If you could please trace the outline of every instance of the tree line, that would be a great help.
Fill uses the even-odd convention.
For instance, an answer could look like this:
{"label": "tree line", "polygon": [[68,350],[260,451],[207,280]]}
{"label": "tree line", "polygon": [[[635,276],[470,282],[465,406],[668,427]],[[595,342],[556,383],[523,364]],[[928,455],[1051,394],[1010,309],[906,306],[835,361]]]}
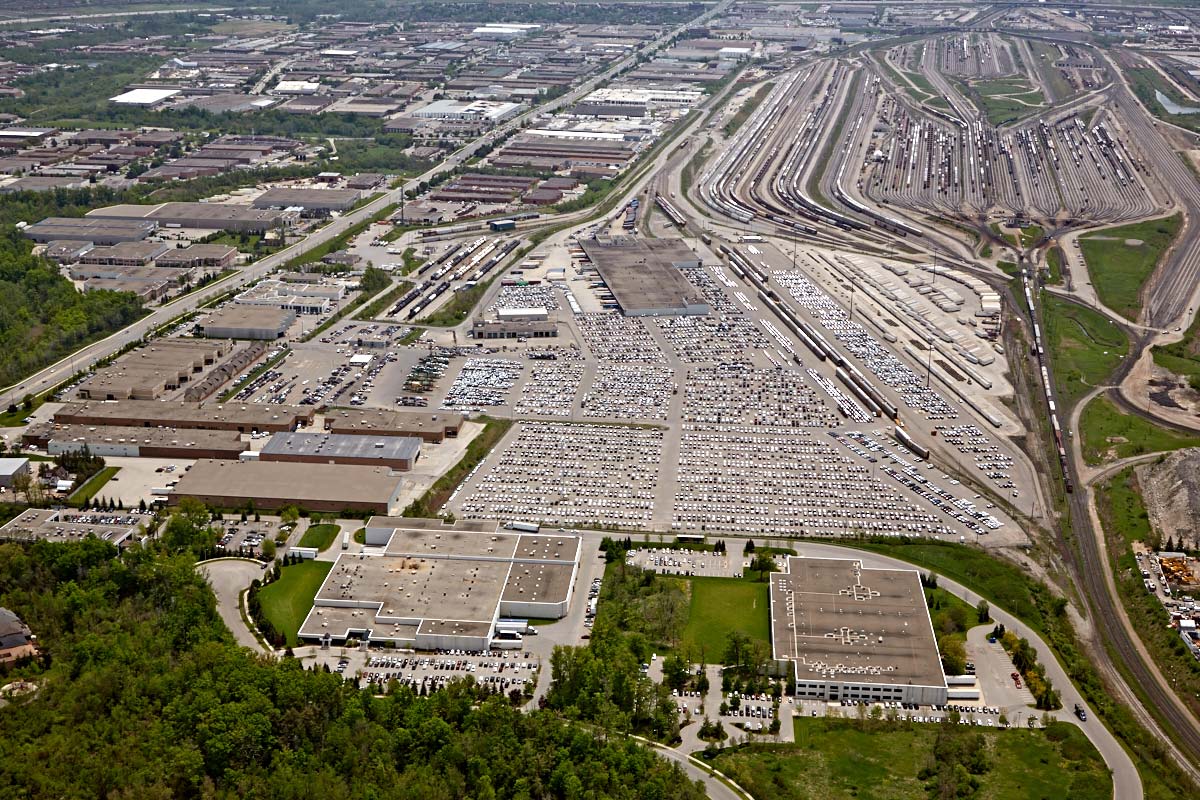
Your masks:
{"label": "tree line", "polygon": [[[703,798],[703,792],[674,766],[624,737],[600,735],[547,710],[523,714],[501,696],[483,700],[468,679],[422,698],[404,686],[383,697],[289,657],[276,662],[235,646],[217,614],[213,594],[186,553],[174,554],[165,543],[133,548],[121,555],[109,544],[91,538],[81,543],[0,544],[0,605],[16,610],[38,635],[45,657],[20,668],[19,676],[36,682],[38,693],[13,700],[0,714],[0,796],[35,799],[89,796],[153,798],[449,798]],[[196,520],[184,521],[176,532],[181,542]]]}

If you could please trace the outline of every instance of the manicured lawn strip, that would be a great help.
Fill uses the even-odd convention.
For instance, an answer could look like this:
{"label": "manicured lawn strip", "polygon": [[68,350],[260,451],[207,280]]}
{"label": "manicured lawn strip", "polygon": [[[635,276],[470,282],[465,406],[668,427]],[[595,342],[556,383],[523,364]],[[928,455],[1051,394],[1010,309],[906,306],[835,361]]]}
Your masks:
{"label": "manicured lawn strip", "polygon": [[289,646],[296,646],[298,631],[311,608],[316,594],[333,565],[332,562],[312,560],[285,567],[282,571],[280,579],[266,586],[260,591],[259,596],[264,615],[278,631],[284,634]]}
{"label": "manicured lawn strip", "polygon": [[[1187,436],[1156,425],[1138,416],[1124,413],[1105,397],[1101,396],[1095,398],[1084,408],[1080,418],[1080,427],[1083,438],[1083,456],[1089,465],[1096,466],[1115,458],[1122,458],[1156,452],[1176,450],[1186,447],[1200,446],[1200,436]],[[1123,440],[1110,443],[1109,437]]]}
{"label": "manicured lawn strip", "polygon": [[693,577],[687,579],[692,583],[689,616],[681,637],[681,644],[692,652],[704,652],[709,660],[718,659],[725,649],[731,631],[740,631],[770,647],[768,583],[746,579],[707,577]]}
{"label": "manicured lawn strip", "polygon": [[481,417],[474,421],[485,423],[485,429],[468,444],[466,452],[459,462],[434,483],[427,492],[408,506],[402,514],[406,517],[427,517],[435,515],[461,481],[485,458],[513,425],[513,420],[486,417]]}
{"label": "manicured lawn strip", "polygon": [[1092,309],[1043,293],[1042,300],[1046,339],[1060,399],[1067,409],[1094,387],[1103,385],[1127,352],[1128,342],[1123,332],[1110,320]]}
{"label": "manicured lawn strip", "polygon": [[[787,744],[753,744],[722,751],[711,763],[756,797],[780,800],[906,800],[932,796],[930,786],[937,781],[922,772],[937,767],[936,744],[940,729],[935,724],[800,717],[795,720],[796,742]],[[988,770],[978,777],[978,791],[956,795],[1002,800],[1070,797],[1079,800],[1108,800],[1113,789],[1102,759],[1081,731],[1066,723],[1056,723],[1048,730],[966,728],[943,732],[974,744],[976,733],[987,757]]]}
{"label": "manicured lawn strip", "polygon": [[324,523],[311,526],[303,533],[298,546],[308,548],[316,548],[320,551],[326,550],[333,544],[341,529],[339,525],[331,523]]}
{"label": "manicured lawn strip", "polygon": [[82,485],[68,498],[68,502],[73,505],[80,506],[88,502],[120,471],[120,467],[109,466],[94,475]]}
{"label": "manicured lawn strip", "polygon": [[[1136,320],[1141,308],[1140,291],[1159,261],[1179,232],[1182,216],[1177,214],[1171,217],[1107,229],[1079,239],[1080,248],[1088,267],[1092,282],[1101,301],[1108,307],[1131,320]],[[1136,240],[1143,243],[1132,246],[1126,244],[1126,240]]]}

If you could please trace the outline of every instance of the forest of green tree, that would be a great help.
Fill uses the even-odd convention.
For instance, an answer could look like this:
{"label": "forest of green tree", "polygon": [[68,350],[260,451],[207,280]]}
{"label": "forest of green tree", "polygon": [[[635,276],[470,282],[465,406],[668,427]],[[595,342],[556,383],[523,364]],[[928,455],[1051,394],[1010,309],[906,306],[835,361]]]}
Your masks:
{"label": "forest of green tree", "polygon": [[65,356],[87,342],[100,338],[138,319],[144,312],[141,301],[134,294],[103,291],[81,293],[47,261],[31,254],[30,244],[14,229],[0,235],[0,295],[6,299],[0,306],[0,386],[12,383]]}
{"label": "forest of green tree", "polygon": [[0,545],[0,605],[18,612],[35,631],[45,652],[44,662],[19,668],[40,686],[36,694],[17,698],[0,713],[0,796],[7,798],[323,798],[408,798],[430,800],[445,798],[631,798],[698,800],[704,793],[674,766],[633,741],[574,723],[551,711],[520,712],[501,696],[484,697],[469,679],[423,698],[402,687],[380,698],[327,671],[307,671],[295,657],[273,662],[234,645],[216,612],[214,595],[195,571],[193,556],[135,547],[118,559],[112,546],[94,539],[71,544]]}

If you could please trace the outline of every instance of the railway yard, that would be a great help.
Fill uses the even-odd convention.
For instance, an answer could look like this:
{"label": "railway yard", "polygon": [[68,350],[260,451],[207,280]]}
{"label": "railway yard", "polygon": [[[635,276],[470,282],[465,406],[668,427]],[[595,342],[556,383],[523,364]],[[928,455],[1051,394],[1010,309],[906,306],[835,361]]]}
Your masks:
{"label": "railway yard", "polygon": [[[1054,586],[1106,684],[1189,777],[1200,780],[1200,729],[1194,700],[1177,694],[1145,647],[1113,584],[1115,551],[1096,494],[1118,465],[1085,463],[1085,447],[1128,445],[1119,467],[1144,465],[1157,456],[1121,435],[1083,430],[1082,407],[1105,399],[1134,423],[1192,435],[1200,422],[1161,388],[1200,399],[1200,372],[1169,371],[1200,360],[1200,131],[1155,108],[1200,106],[1200,41],[1179,30],[1138,47],[1119,45],[1090,12],[985,5],[963,9],[962,24],[888,21],[886,32],[796,40],[781,32],[848,15],[847,9],[773,9],[726,0],[703,10],[704,36],[658,30],[624,66],[570,84],[575,94],[537,104],[454,153],[449,182],[397,181],[384,196],[332,223],[347,231],[336,266],[267,262],[284,270],[157,332],[174,347],[192,348],[207,323],[281,310],[264,332],[197,360],[200,377],[104,396],[137,370],[140,347],[72,382],[23,424],[46,426],[73,404],[157,400],[229,415],[241,467],[270,469],[269,433],[358,434],[357,470],[394,434],[420,439],[371,514],[442,517],[475,532],[500,527],[637,537],[648,549],[629,551],[628,563],[669,574],[741,580],[750,563],[702,549],[720,538],[870,540],[881,548],[921,540],[965,544],[1021,565]],[[1105,305],[1115,276],[1094,256],[1097,241],[1147,257],[1146,275],[1118,310]],[[440,686],[439,663],[367,656],[368,678]],[[1158,250],[1111,228],[1168,222],[1173,238]],[[651,549],[651,538],[692,546],[696,551]],[[378,264],[386,276],[368,293],[366,275]],[[147,496],[173,502],[174,481]],[[260,408],[269,425],[242,429]]]}

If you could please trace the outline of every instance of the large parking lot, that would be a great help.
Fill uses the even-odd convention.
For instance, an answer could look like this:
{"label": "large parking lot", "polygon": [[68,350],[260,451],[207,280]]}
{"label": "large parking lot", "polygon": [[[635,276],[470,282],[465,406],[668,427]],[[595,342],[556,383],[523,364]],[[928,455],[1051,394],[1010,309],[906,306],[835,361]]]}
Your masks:
{"label": "large parking lot", "polygon": [[460,492],[454,510],[467,518],[504,519],[537,519],[553,525],[608,525],[637,528],[650,524],[662,452],[663,430],[652,428],[635,428],[613,425],[530,422],[519,423],[481,470]]}
{"label": "large parking lot", "polygon": [[[717,553],[676,548],[636,548],[628,551],[626,558],[628,564],[659,573],[673,575],[741,578],[745,560],[737,553]],[[741,542],[735,542],[740,553]]]}
{"label": "large parking lot", "polygon": [[505,694],[515,689],[523,691],[536,683],[541,661],[535,654],[516,650],[492,651],[483,653],[463,651],[416,652],[374,648],[370,650],[335,648],[328,650],[317,650],[313,660],[318,664],[328,664],[331,670],[348,678],[356,677],[383,692],[393,680],[418,690],[434,691],[454,680],[469,676],[476,682]]}

